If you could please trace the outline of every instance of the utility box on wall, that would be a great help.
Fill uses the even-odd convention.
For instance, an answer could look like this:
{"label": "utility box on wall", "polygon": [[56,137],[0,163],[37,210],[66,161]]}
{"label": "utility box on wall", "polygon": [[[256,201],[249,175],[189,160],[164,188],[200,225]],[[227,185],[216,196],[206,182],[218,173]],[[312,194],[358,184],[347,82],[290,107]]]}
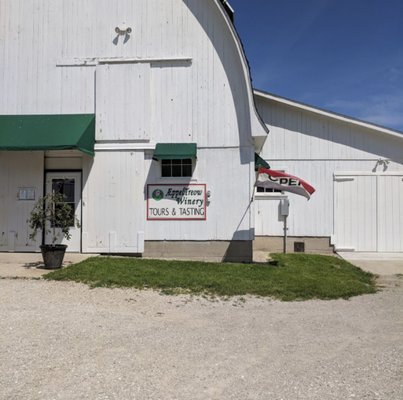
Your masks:
{"label": "utility box on wall", "polygon": [[287,217],[289,214],[289,202],[288,198],[287,198],[280,200],[280,215],[283,216]]}

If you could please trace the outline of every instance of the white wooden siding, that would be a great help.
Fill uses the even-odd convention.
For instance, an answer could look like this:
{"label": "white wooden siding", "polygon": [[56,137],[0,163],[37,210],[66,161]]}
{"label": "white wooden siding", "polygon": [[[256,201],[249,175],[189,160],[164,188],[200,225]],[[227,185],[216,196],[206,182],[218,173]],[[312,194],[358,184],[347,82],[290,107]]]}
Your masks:
{"label": "white wooden siding", "polygon": [[130,140],[142,140],[149,139],[150,131],[150,64],[137,63],[135,64],[98,65],[96,71],[96,141],[109,140],[119,141]]}
{"label": "white wooden siding", "polygon": [[70,150],[66,151],[45,151],[45,170],[82,170],[83,162],[83,157],[90,157],[88,156],[84,156],[82,152],[75,150]]}
{"label": "white wooden siding", "polygon": [[9,169],[8,160],[3,156],[3,152],[0,152],[0,181],[2,185],[0,192],[0,251],[8,250],[8,245],[9,241],[8,237],[9,235],[8,220],[9,216],[8,212],[9,194]]}
{"label": "white wooden siding", "polygon": [[[288,222],[290,236],[318,236],[331,237],[334,233],[334,192],[333,175],[343,171],[353,171],[373,174],[382,172],[386,175],[391,172],[403,171],[403,138],[393,137],[377,131],[334,119],[270,100],[265,101],[258,96],[257,103],[260,114],[270,130],[270,134],[264,146],[261,156],[268,161],[273,169],[282,169],[307,181],[315,187],[316,191],[309,201],[301,197],[289,194],[290,206],[290,214]],[[283,236],[283,223],[278,211],[279,200],[266,200],[256,195],[256,235]],[[363,206],[352,201],[352,212],[360,213]],[[384,165],[378,162],[379,159],[390,160],[384,171]]]}
{"label": "white wooden siding", "polygon": [[151,64],[151,96],[153,100],[151,104],[151,120],[154,137],[157,142],[197,142],[197,135],[194,129],[192,98],[193,97],[192,86],[192,70],[189,66],[189,62],[160,62]]}
{"label": "white wooden siding", "polygon": [[403,139],[394,138],[377,131],[362,127],[354,124],[340,121],[269,100],[264,100],[258,97],[257,106],[263,119],[270,129],[270,134],[267,140],[262,153],[264,158],[269,158],[273,160],[371,160],[381,158],[391,159],[399,163],[403,162]]}
{"label": "white wooden siding", "polygon": [[18,194],[19,188],[34,188],[37,200],[43,193],[43,152],[0,152],[0,180],[1,184],[0,197],[0,251],[39,251],[39,246],[42,238],[39,231],[35,241],[29,238],[30,231],[27,220],[35,202],[31,200],[18,200]]}
{"label": "white wooden siding", "polygon": [[[325,236],[330,237],[333,233],[333,199],[334,193],[333,174],[342,171],[372,171],[377,161],[331,160],[326,161],[318,160],[297,161],[283,160],[272,161],[268,159],[273,169],[283,169],[287,172],[298,176],[313,185],[316,190],[309,201],[299,195],[287,194],[290,201],[290,214],[288,220],[289,236]],[[283,235],[282,219],[278,215],[278,200],[271,200],[263,199],[257,194],[255,200],[257,206],[256,223],[256,235]],[[403,170],[403,165],[390,162],[389,171]]]}
{"label": "white wooden siding", "polygon": [[337,249],[352,249],[356,251],[403,252],[403,173],[400,175],[340,175],[335,177],[335,230],[334,241]]}
{"label": "white wooden siding", "polygon": [[[226,18],[216,0],[41,0],[0,0],[0,90],[7,95],[0,96],[0,114],[43,114],[96,113],[98,148],[115,148],[143,143],[147,149],[157,142],[194,142],[198,143],[197,182],[206,183],[212,195],[206,224],[186,223],[145,225],[145,183],[155,183],[156,165],[149,160],[144,162],[144,150],[122,151],[97,151],[94,159],[83,158],[83,195],[82,246],[84,252],[138,252],[142,250],[144,235],[150,240],[251,240],[253,236],[253,208],[250,204],[254,180],[252,136],[265,136],[266,132],[256,115],[251,100],[251,90],[247,68]],[[115,33],[115,28],[123,23],[133,29],[128,41]],[[62,161],[48,160],[48,165],[61,165]]]}
{"label": "white wooden siding", "polygon": [[[240,163],[240,159],[253,156],[253,148],[243,149],[204,149],[198,150],[198,157],[192,183],[205,183],[211,195],[207,209],[207,221],[146,221],[146,240],[253,240],[253,229],[254,223],[252,198],[254,181],[254,164]],[[173,178],[169,180],[161,179],[159,162],[149,160],[150,166],[150,173],[146,182],[150,184],[159,183],[189,183],[188,179]],[[248,180],[238,178],[248,176]]]}
{"label": "white wooden siding", "polygon": [[378,251],[387,252],[403,252],[403,173],[399,176],[378,176],[378,183],[377,200],[378,212]]}
{"label": "white wooden siding", "polygon": [[145,202],[144,193],[144,155],[142,151],[124,152],[118,151],[114,152],[97,152],[95,159],[87,158],[84,162],[83,176],[82,247],[83,252],[139,253],[143,251],[144,245]]}
{"label": "white wooden siding", "polygon": [[[51,107],[49,112],[55,113],[70,114],[79,113],[90,114],[95,112],[95,102],[94,98],[95,88],[95,68],[82,67],[76,66],[78,67],[60,67],[58,70],[60,77],[60,81],[55,81],[55,84],[59,85],[60,91],[60,96],[54,99],[57,103]],[[46,109],[41,107],[33,109],[32,113],[46,113]],[[55,89],[53,89],[52,98],[55,94]]]}
{"label": "white wooden siding", "polygon": [[[251,96],[248,78],[234,38],[215,0],[83,0],[68,0],[26,1],[2,0],[0,6],[0,89],[8,96],[0,96],[0,114],[35,114],[104,112],[109,107],[108,113],[116,113],[116,118],[109,119],[111,126],[122,112],[122,92],[128,109],[141,111],[148,123],[142,131],[116,133],[107,127],[96,136],[101,140],[137,140],[136,133],[152,141],[192,140],[205,147],[252,145],[251,135],[265,134],[249,101]],[[107,88],[97,76],[110,67],[96,65],[98,59],[126,59],[136,66],[114,65],[110,70],[123,72],[114,76]],[[146,79],[138,87],[136,80],[138,70],[152,67],[148,94]],[[132,28],[132,33],[126,41],[115,33],[115,28],[123,23]],[[142,100],[150,95],[153,100],[153,109],[142,108]],[[130,122],[127,116],[120,118],[117,128],[126,127]],[[94,59],[95,63],[79,66],[79,59]],[[104,104],[99,101],[105,92]]]}
{"label": "white wooden siding", "polygon": [[376,251],[377,247],[377,182],[376,177],[370,176],[337,176],[334,182],[335,187],[334,202],[335,212],[334,221],[334,240],[337,249],[342,250],[367,251]]}

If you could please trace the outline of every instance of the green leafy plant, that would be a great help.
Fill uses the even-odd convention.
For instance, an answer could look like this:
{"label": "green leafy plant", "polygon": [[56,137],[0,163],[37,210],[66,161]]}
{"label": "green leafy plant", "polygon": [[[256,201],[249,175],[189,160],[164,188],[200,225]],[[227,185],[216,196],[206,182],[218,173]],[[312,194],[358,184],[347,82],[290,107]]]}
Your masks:
{"label": "green leafy plant", "polygon": [[30,239],[35,239],[38,231],[42,231],[46,234],[52,234],[52,244],[53,246],[61,235],[68,240],[71,238],[70,229],[75,226],[79,227],[80,226],[78,221],[74,214],[74,211],[70,205],[64,201],[64,197],[61,193],[52,192],[40,198],[36,202],[28,220],[29,226],[32,231],[30,235],[29,234]]}

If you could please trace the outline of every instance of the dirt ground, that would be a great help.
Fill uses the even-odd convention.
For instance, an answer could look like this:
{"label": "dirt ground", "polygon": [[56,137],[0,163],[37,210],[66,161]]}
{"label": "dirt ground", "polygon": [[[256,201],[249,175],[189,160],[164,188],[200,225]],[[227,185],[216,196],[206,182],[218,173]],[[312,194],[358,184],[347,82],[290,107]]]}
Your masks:
{"label": "dirt ground", "polygon": [[403,277],[384,277],[382,291],[376,294],[335,301],[282,302],[259,298],[208,299],[200,297],[166,296],[150,291],[111,289],[88,289],[85,285],[21,279],[0,279],[0,399],[165,399],[292,399],[367,399],[400,400],[403,396]]}

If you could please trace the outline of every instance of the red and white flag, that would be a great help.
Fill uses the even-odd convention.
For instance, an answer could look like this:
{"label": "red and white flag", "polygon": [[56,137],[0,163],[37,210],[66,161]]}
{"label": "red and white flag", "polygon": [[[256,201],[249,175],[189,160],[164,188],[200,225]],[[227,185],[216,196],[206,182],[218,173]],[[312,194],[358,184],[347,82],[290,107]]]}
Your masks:
{"label": "red and white flag", "polygon": [[260,167],[258,171],[258,175],[257,180],[255,186],[258,187],[268,188],[291,192],[305,197],[309,200],[311,195],[315,192],[315,189],[305,181],[295,176],[290,175],[283,172],[277,171]]}

